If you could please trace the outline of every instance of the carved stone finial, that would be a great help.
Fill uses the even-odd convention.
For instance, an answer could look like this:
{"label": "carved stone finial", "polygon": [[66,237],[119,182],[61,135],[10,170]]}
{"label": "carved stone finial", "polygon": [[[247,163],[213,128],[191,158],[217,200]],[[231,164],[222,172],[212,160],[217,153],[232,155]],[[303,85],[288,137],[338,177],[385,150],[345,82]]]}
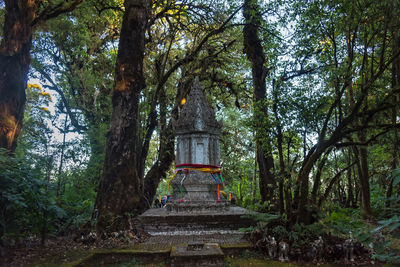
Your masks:
{"label": "carved stone finial", "polygon": [[190,92],[187,98],[187,100],[180,113],[179,118],[174,124],[176,134],[197,133],[204,132],[214,134],[220,134],[221,123],[218,122],[215,117],[215,112],[213,108],[208,104],[200,84],[198,76],[196,76]]}

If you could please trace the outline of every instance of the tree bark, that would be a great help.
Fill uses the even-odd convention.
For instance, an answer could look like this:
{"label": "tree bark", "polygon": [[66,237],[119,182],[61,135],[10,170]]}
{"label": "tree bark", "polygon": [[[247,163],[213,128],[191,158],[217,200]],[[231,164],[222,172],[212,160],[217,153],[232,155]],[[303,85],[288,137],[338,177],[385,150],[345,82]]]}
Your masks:
{"label": "tree bark", "polygon": [[[347,191],[347,200],[345,206],[347,208],[351,208],[349,207],[355,208],[356,205],[354,197],[353,183],[352,180],[352,172],[353,168],[351,168],[347,170],[347,182],[348,186]],[[350,164],[351,160],[351,151],[350,149],[348,150],[347,163]]]}
{"label": "tree bark", "polygon": [[3,29],[3,38],[0,45],[0,147],[13,152],[17,145],[17,139],[21,131],[26,100],[25,90],[27,83],[27,77],[31,61],[30,52],[33,34],[35,25],[43,21],[56,17],[61,14],[71,11],[84,0],[67,1],[54,8],[49,3],[39,15],[37,7],[41,4],[46,5],[40,0],[4,0],[5,6],[5,15]]}
{"label": "tree bark", "polygon": [[[368,217],[372,217],[372,212],[370,206],[370,194],[369,183],[367,157],[367,152],[366,147],[359,147],[353,146],[353,150],[355,157],[357,168],[359,178],[360,190],[360,201],[361,207],[363,211],[364,216]],[[365,133],[359,133],[358,137],[361,143],[365,138]]]}
{"label": "tree bark", "polygon": [[167,172],[175,158],[174,152],[175,142],[175,138],[172,127],[171,122],[161,135],[161,139],[165,141],[161,141],[159,154],[157,163],[153,165],[147,174],[144,180],[144,189],[142,203],[143,203],[141,212],[150,207],[158,186],[161,179],[165,178]]}
{"label": "tree bark", "polygon": [[[369,182],[368,159],[368,154],[367,147],[363,146],[362,145],[359,149],[360,165],[359,174],[360,174],[359,178],[361,187],[361,192],[362,196],[361,203],[363,214],[366,217],[372,217],[372,212],[370,204],[370,186]],[[366,134],[364,131],[360,131],[358,135],[360,143],[361,142],[365,142],[366,140]]]}
{"label": "tree bark", "polygon": [[68,129],[67,124],[68,119],[68,115],[64,115],[66,116],[64,121],[63,136],[63,140],[61,148],[60,159],[60,161],[58,169],[57,186],[56,192],[56,196],[57,198],[60,194],[60,191],[62,183],[62,178],[61,176],[63,167],[65,150],[66,142],[66,134]]}
{"label": "tree bark", "polygon": [[97,225],[97,231],[116,229],[124,226],[123,215],[137,215],[143,193],[140,176],[137,168],[138,156],[136,151],[139,147],[139,101],[140,93],[145,86],[145,79],[143,73],[143,66],[145,43],[145,33],[151,9],[151,0],[126,0],[124,4],[125,8],[123,19],[115,72],[115,80],[112,100],[113,110],[110,129],[107,135],[106,153],[103,172],[96,202],[96,207],[98,212]]}
{"label": "tree bark", "polygon": [[[396,169],[399,159],[398,151],[399,147],[398,133],[398,129],[394,127],[393,134],[393,142],[392,155],[391,170]],[[392,71],[392,89],[394,90],[399,89],[400,83],[400,59],[398,58],[393,62]],[[397,92],[393,97],[393,101],[395,105],[393,106],[392,111],[391,118],[391,122],[394,126],[397,122],[397,116],[398,112],[397,103],[399,103],[400,98]],[[390,198],[392,197],[393,187],[393,177],[391,177],[388,185],[386,191],[386,195],[387,199],[386,203],[386,207],[390,207],[391,203]],[[394,54],[400,50],[399,45],[400,38],[397,32],[394,32],[394,37],[395,41],[393,47],[393,52]]]}
{"label": "tree bark", "polygon": [[[149,171],[144,179],[144,192],[142,202],[143,211],[148,208],[150,208],[158,186],[162,178],[165,178],[167,172],[175,158],[174,152],[175,142],[175,138],[172,125],[172,119],[167,126],[167,120],[166,116],[167,112],[167,97],[165,93],[165,90],[161,90],[159,95],[160,109],[160,121],[159,125],[160,131],[160,142],[157,162],[153,165]],[[178,87],[177,98],[178,100],[180,93]],[[172,114],[177,114],[177,107]]]}
{"label": "tree bark", "polygon": [[311,194],[311,203],[315,205],[317,204],[317,199],[320,188],[321,182],[322,170],[326,163],[328,156],[332,149],[328,149],[328,150],[320,161],[318,165],[316,174],[314,179],[313,188]]}
{"label": "tree bark", "polygon": [[255,155],[254,162],[254,171],[252,181],[252,203],[254,204],[256,203],[257,187],[257,158]]}
{"label": "tree bark", "polygon": [[275,80],[273,80],[273,107],[272,107],[274,115],[275,123],[276,124],[277,144],[279,159],[279,167],[280,171],[279,176],[279,208],[280,214],[284,214],[285,210],[284,189],[284,184],[285,176],[287,176],[283,152],[283,134],[279,116],[278,111],[279,98],[278,97],[278,89],[276,86]]}
{"label": "tree bark", "polygon": [[32,41],[33,28],[31,25],[36,17],[37,8],[36,1],[30,0],[23,0],[19,1],[11,0],[5,0],[5,19],[3,29],[4,36],[0,46],[0,147],[4,148],[13,152],[17,144],[17,139],[21,130],[26,99],[25,92],[27,81],[27,76],[31,60],[30,56],[30,52]]}
{"label": "tree bark", "polygon": [[270,152],[271,145],[269,140],[263,136],[262,123],[268,115],[266,109],[262,105],[266,95],[266,77],[269,71],[266,65],[266,60],[258,33],[258,28],[262,19],[257,2],[253,0],[244,0],[243,14],[245,18],[245,25],[243,30],[244,42],[244,51],[248,59],[251,63],[252,69],[252,75],[254,90],[255,112],[255,120],[257,125],[256,134],[256,151],[259,168],[259,180],[261,200],[262,202],[267,201],[272,203],[275,186],[275,179],[273,172],[274,164],[271,151]]}

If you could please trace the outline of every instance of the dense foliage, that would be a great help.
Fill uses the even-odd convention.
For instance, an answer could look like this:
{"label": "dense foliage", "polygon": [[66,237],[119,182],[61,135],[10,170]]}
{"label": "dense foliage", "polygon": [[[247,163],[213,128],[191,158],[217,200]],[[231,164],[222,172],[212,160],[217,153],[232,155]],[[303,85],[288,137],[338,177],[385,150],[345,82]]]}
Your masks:
{"label": "dense foliage", "polygon": [[[333,235],[345,238],[351,230],[360,242],[370,243],[375,233],[382,232],[389,238],[386,245],[395,246],[400,230],[399,112],[400,96],[400,3],[388,0],[336,1],[315,0],[299,1],[272,0],[216,1],[161,0],[143,1],[136,5],[134,0],[83,1],[41,1],[35,12],[40,21],[28,25],[32,36],[31,47],[24,56],[31,58],[28,83],[21,101],[24,111],[22,130],[0,154],[0,241],[4,247],[27,238],[39,238],[44,242],[49,235],[63,235],[84,227],[98,226],[99,231],[124,225],[114,223],[117,217],[134,216],[150,206],[155,196],[168,194],[167,181],[172,172],[174,157],[174,137],[172,133],[172,121],[177,118],[181,100],[186,97],[195,76],[199,76],[207,98],[224,124],[221,136],[221,164],[227,185],[223,193],[232,193],[237,205],[260,211],[259,229],[289,241],[293,247],[307,246],[319,235]],[[2,58],[10,42],[6,35],[10,25],[6,23],[9,1],[0,1],[0,22],[3,26],[0,35]],[[9,139],[9,132],[1,130],[8,122],[4,107],[9,95],[0,90],[0,138]],[[377,249],[377,259],[398,261],[398,254]],[[114,185],[119,181],[129,181],[133,193],[128,196]],[[124,21],[135,21],[139,15],[146,19],[142,26]],[[135,69],[134,74],[123,71],[126,64]],[[136,43],[128,36],[133,31],[140,42]],[[112,194],[104,187],[113,188]]]}

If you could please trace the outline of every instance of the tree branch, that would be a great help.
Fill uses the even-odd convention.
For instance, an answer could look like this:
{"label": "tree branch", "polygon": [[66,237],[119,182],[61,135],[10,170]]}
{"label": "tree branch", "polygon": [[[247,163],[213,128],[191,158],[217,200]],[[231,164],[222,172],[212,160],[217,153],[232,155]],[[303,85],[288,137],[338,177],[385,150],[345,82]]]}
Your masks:
{"label": "tree branch", "polygon": [[53,80],[47,73],[42,70],[38,68],[35,69],[47,80],[51,83],[51,87],[50,85],[44,85],[44,87],[45,87],[56,92],[60,95],[62,101],[71,120],[71,123],[77,130],[80,133],[87,130],[87,127],[85,126],[80,125],[74,114],[71,109],[67,100],[62,90],[59,89]]}
{"label": "tree branch", "polygon": [[331,180],[328,186],[325,191],[324,195],[319,199],[318,206],[320,207],[323,201],[325,201],[330,193],[331,189],[332,191],[333,186],[342,174],[354,165],[357,163],[355,162],[353,162],[353,163],[349,165],[345,168],[343,169],[334,176]]}
{"label": "tree branch", "polygon": [[56,17],[64,13],[67,13],[73,11],[77,6],[83,2],[83,0],[74,0],[74,1],[70,3],[64,1],[59,3],[56,7],[51,7],[51,5],[48,5],[37,17],[32,23],[32,27],[40,23]]}

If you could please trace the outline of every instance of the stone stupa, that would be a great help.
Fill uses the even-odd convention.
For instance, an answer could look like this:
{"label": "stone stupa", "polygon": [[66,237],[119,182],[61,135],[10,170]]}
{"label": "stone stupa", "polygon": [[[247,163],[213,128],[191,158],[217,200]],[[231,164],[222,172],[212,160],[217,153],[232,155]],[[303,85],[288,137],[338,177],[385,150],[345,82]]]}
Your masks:
{"label": "stone stupa", "polygon": [[171,198],[167,205],[168,211],[192,211],[225,210],[228,208],[228,202],[225,195],[218,191],[223,190],[224,184],[222,176],[220,173],[220,158],[219,137],[222,124],[216,120],[214,111],[207,102],[200,85],[198,78],[196,77],[186,103],[183,107],[179,115],[179,119],[173,123],[177,141],[175,162],[178,173],[170,183],[173,189],[173,193]]}
{"label": "stone stupa", "polygon": [[251,220],[240,216],[250,213],[246,209],[231,205],[226,196],[222,194],[223,186],[222,176],[219,177],[220,159],[219,136],[222,124],[216,120],[214,111],[207,102],[197,77],[196,77],[186,102],[179,115],[178,120],[174,121],[174,129],[177,140],[176,153],[176,175],[170,182],[173,191],[167,207],[149,209],[140,216],[144,229],[151,235],[170,235],[203,236],[217,233],[236,234],[239,227],[247,227],[251,224]]}

